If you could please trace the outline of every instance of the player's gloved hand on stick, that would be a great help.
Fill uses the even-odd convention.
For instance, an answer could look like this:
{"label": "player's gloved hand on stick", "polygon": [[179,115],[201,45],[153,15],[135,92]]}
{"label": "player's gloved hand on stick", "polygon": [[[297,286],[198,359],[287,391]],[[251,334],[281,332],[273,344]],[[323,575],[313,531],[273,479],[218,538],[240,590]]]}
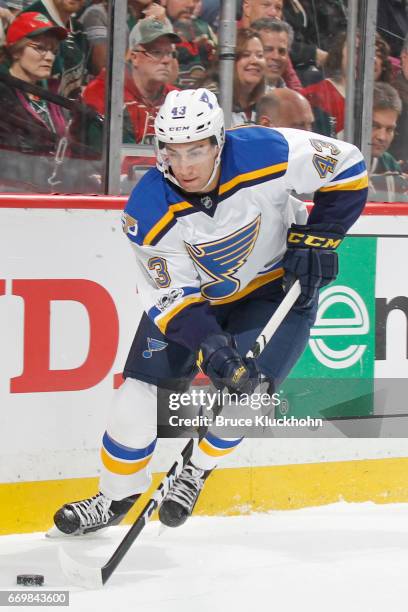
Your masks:
{"label": "player's gloved hand on stick", "polygon": [[200,368],[210,379],[217,389],[227,388],[230,393],[246,394],[251,395],[261,382],[261,373],[255,360],[251,358],[241,357],[236,348],[236,344],[233,336],[227,333],[209,335],[201,344],[197,362]]}
{"label": "player's gloved hand on stick", "polygon": [[343,228],[339,225],[334,223],[303,225],[292,224],[287,233],[287,250],[283,258],[282,264],[285,271],[283,282],[284,289],[287,293],[297,278],[301,286],[301,293],[296,304],[302,307],[310,307],[317,298],[319,289],[336,279],[338,272],[338,256],[335,250],[341,242],[344,236]]}

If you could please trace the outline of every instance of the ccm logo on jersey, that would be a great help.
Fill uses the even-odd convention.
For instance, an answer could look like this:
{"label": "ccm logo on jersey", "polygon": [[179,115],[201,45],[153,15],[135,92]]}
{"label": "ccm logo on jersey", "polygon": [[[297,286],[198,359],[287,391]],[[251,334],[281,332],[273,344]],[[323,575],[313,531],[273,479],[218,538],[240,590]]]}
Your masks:
{"label": "ccm logo on jersey", "polygon": [[335,249],[339,246],[342,240],[341,238],[335,239],[322,236],[313,235],[308,233],[304,233],[289,231],[287,240],[288,244],[299,246],[302,246],[310,248]]}

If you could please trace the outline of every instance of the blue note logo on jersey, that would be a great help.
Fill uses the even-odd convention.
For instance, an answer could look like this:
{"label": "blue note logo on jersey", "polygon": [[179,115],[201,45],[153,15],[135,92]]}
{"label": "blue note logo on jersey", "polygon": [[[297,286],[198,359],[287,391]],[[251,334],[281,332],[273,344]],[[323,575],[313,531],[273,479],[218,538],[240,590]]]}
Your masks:
{"label": "blue note logo on jersey", "polygon": [[148,337],[147,340],[147,350],[143,351],[142,356],[146,359],[148,359],[152,357],[154,351],[155,352],[160,351],[165,349],[168,345],[168,343],[152,338]]}
{"label": "blue note logo on jersey", "polygon": [[252,251],[258,236],[261,222],[261,215],[257,216],[252,222],[231,234],[215,241],[195,245],[185,244],[188,252],[194,262],[214,280],[204,284],[201,288],[202,295],[209,300],[216,300],[223,299],[232,295],[240,289],[240,281],[233,276],[243,265]]}

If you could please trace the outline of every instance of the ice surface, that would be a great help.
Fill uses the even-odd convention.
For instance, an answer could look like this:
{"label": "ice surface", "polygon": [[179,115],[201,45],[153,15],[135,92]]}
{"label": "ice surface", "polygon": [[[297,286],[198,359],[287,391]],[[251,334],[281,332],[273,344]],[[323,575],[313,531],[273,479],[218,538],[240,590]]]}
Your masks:
{"label": "ice surface", "polygon": [[[323,507],[238,517],[210,518],[193,518],[178,529],[167,529],[159,535],[159,523],[149,523],[103,589],[88,591],[67,585],[58,563],[58,551],[61,541],[46,539],[43,534],[0,536],[0,590],[16,588],[16,575],[20,573],[40,573],[45,575],[44,589],[69,589],[71,601],[69,612],[123,612],[128,610],[139,612],[253,612],[262,611],[295,612],[406,612],[408,605],[408,504],[386,505],[341,503]],[[104,533],[73,539],[63,539],[62,544],[68,553],[83,563],[96,566],[105,564],[127,529],[115,526]]]}

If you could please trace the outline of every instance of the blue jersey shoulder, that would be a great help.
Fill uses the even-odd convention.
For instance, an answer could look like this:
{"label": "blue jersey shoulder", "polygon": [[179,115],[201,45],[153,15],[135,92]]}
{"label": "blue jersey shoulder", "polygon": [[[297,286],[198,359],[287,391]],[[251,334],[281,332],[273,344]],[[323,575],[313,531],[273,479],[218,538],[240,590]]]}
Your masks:
{"label": "blue jersey shoulder", "polygon": [[137,184],[132,191],[124,211],[128,215],[137,221],[137,232],[127,234],[130,239],[138,244],[143,244],[143,240],[151,229],[163,216],[166,212],[167,205],[165,194],[165,188],[162,173],[154,167],[147,172]]}
{"label": "blue jersey shoulder", "polygon": [[228,165],[232,160],[241,172],[248,172],[283,163],[287,163],[289,150],[288,144],[283,135],[273,129],[260,126],[246,126],[226,131],[225,155],[223,156]]}
{"label": "blue jersey shoulder", "polygon": [[228,190],[231,184],[239,182],[243,186],[253,181],[258,182],[277,178],[286,172],[289,152],[289,147],[285,138],[278,132],[272,129],[259,126],[248,126],[234,129],[226,131],[226,141],[222,156],[221,192]]}
{"label": "blue jersey shoulder", "polygon": [[126,227],[132,228],[126,232],[129,239],[139,245],[155,245],[166,232],[175,224],[177,217],[186,214],[193,209],[192,204],[183,200],[170,186],[160,171],[153,167],[145,174],[132,191],[124,211],[131,219],[125,219]]}

